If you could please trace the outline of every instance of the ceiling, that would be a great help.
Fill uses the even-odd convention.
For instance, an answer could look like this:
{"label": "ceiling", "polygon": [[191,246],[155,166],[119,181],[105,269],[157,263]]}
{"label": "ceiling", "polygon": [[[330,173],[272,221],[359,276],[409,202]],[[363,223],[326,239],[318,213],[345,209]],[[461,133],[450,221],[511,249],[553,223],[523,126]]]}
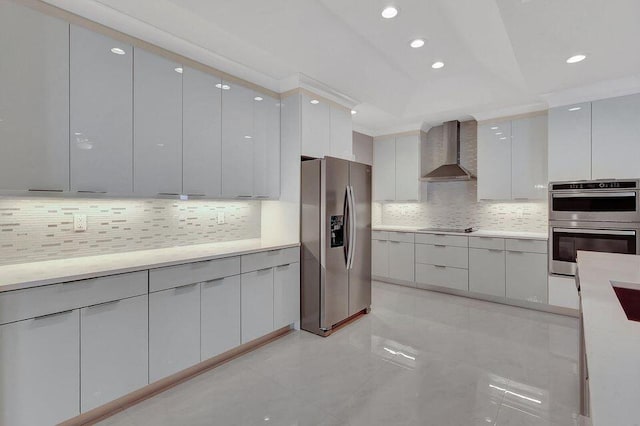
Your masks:
{"label": "ceiling", "polygon": [[[451,119],[478,118],[543,109],[550,104],[640,91],[640,56],[637,52],[637,42],[640,38],[640,0],[448,0],[56,0],[45,1],[173,50],[278,91],[286,90],[292,76],[303,74],[357,101],[354,128],[373,135],[424,127]],[[380,11],[390,3],[399,9],[398,17],[388,20],[381,18]],[[564,60],[577,53],[587,54],[587,60],[577,64],[567,64]],[[418,37],[426,39],[425,47],[410,49],[408,42]],[[445,68],[434,70],[430,65],[437,60],[445,62]]]}

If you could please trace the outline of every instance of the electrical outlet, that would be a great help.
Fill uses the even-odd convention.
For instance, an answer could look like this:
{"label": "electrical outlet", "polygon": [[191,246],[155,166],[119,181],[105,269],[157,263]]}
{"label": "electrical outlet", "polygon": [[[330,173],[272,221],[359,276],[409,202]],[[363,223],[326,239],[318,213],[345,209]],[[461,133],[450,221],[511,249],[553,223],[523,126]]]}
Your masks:
{"label": "electrical outlet", "polygon": [[217,219],[217,223],[220,224],[224,224],[225,222],[225,212],[223,211],[219,211],[218,214]]}
{"label": "electrical outlet", "polygon": [[77,232],[83,232],[87,230],[87,216],[84,214],[74,214],[73,217],[74,231]]}

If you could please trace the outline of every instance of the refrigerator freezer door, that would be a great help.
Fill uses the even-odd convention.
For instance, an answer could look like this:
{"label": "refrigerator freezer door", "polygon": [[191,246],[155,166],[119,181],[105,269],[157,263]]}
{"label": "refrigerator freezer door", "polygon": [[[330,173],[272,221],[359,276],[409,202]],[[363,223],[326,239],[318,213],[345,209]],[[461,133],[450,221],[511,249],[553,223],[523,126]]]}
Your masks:
{"label": "refrigerator freezer door", "polygon": [[372,197],[371,172],[371,167],[364,164],[351,162],[350,167],[350,185],[352,189],[352,194],[356,219],[355,224],[355,236],[352,241],[353,258],[349,278],[349,316],[370,307],[371,303],[371,201]]}
{"label": "refrigerator freezer door", "polygon": [[322,162],[322,184],[321,197],[322,211],[321,216],[324,224],[321,230],[322,235],[321,246],[323,251],[322,262],[320,296],[320,328],[329,329],[335,324],[347,318],[349,313],[349,274],[347,268],[344,247],[331,247],[331,216],[343,215],[345,211],[345,192],[349,183],[349,161],[327,157]]}

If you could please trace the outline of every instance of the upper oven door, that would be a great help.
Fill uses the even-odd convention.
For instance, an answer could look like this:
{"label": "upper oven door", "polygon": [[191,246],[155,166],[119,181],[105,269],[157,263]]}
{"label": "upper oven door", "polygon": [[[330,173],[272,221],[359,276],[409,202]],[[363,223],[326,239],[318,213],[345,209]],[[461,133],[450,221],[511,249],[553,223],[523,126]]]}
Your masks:
{"label": "upper oven door", "polygon": [[640,230],[637,225],[625,226],[625,224],[599,223],[561,222],[551,221],[550,225],[549,246],[549,260],[550,272],[560,274],[575,275],[577,251],[590,251],[628,254],[638,254],[640,239]]}
{"label": "upper oven door", "polygon": [[579,192],[563,191],[551,191],[549,197],[550,220],[593,221],[616,222],[640,222],[640,213],[638,191],[583,191]]}

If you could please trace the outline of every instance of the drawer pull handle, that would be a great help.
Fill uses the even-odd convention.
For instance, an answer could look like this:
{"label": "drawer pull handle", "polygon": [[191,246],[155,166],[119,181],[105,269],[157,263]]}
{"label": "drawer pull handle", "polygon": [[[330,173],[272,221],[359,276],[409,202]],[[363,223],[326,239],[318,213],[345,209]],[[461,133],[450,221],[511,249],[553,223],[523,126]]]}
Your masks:
{"label": "drawer pull handle", "polygon": [[446,235],[447,234],[436,233],[437,234],[432,234],[436,236],[445,237]]}
{"label": "drawer pull handle", "polygon": [[256,272],[260,274],[261,273],[263,273],[271,270],[273,268],[271,267],[266,267],[268,268],[263,268],[256,271]]}
{"label": "drawer pull handle", "polygon": [[28,189],[29,192],[63,192],[63,190],[61,189],[43,189],[31,188],[33,189]]}
{"label": "drawer pull handle", "polygon": [[288,264],[280,265],[277,266],[278,269],[286,269],[290,267],[291,265],[291,263]]}
{"label": "drawer pull handle", "polygon": [[442,265],[433,265],[437,268],[446,269],[446,266]]}
{"label": "drawer pull handle", "polygon": [[490,252],[503,252],[503,250],[499,249],[489,249]]}
{"label": "drawer pull handle", "polygon": [[74,311],[72,309],[64,311],[48,314],[40,316],[33,318],[35,320],[39,320],[49,318],[56,316],[68,314]]}
{"label": "drawer pull handle", "polygon": [[191,197],[203,197],[207,196],[205,194],[195,193],[194,193],[185,194],[188,196]]}
{"label": "drawer pull handle", "polygon": [[183,291],[181,290],[187,291],[192,288],[199,284],[200,283],[193,283],[184,285],[176,287],[175,286],[175,290],[176,292]]}
{"label": "drawer pull handle", "polygon": [[208,286],[212,285],[217,284],[224,281],[225,278],[223,277],[221,278],[214,279],[204,282],[203,285]]}
{"label": "drawer pull handle", "polygon": [[86,194],[105,194],[108,192],[106,191],[88,190],[78,190],[77,193]]}
{"label": "drawer pull handle", "polygon": [[524,253],[523,251],[509,250],[507,251],[510,253],[518,254],[522,254]]}
{"label": "drawer pull handle", "polygon": [[435,247],[442,248],[446,248],[446,245],[434,245]]}
{"label": "drawer pull handle", "polygon": [[250,195],[237,195],[236,198],[251,198],[254,196]]}
{"label": "drawer pull handle", "polygon": [[266,199],[270,197],[271,196],[265,195],[259,195],[254,198],[262,199]]}
{"label": "drawer pull handle", "polygon": [[159,192],[158,195],[165,196],[176,196],[181,195],[177,193],[165,192]]}
{"label": "drawer pull handle", "polygon": [[122,299],[118,299],[116,300],[109,301],[102,303],[98,304],[89,306],[90,309],[103,307],[105,306],[118,304],[121,300]]}

